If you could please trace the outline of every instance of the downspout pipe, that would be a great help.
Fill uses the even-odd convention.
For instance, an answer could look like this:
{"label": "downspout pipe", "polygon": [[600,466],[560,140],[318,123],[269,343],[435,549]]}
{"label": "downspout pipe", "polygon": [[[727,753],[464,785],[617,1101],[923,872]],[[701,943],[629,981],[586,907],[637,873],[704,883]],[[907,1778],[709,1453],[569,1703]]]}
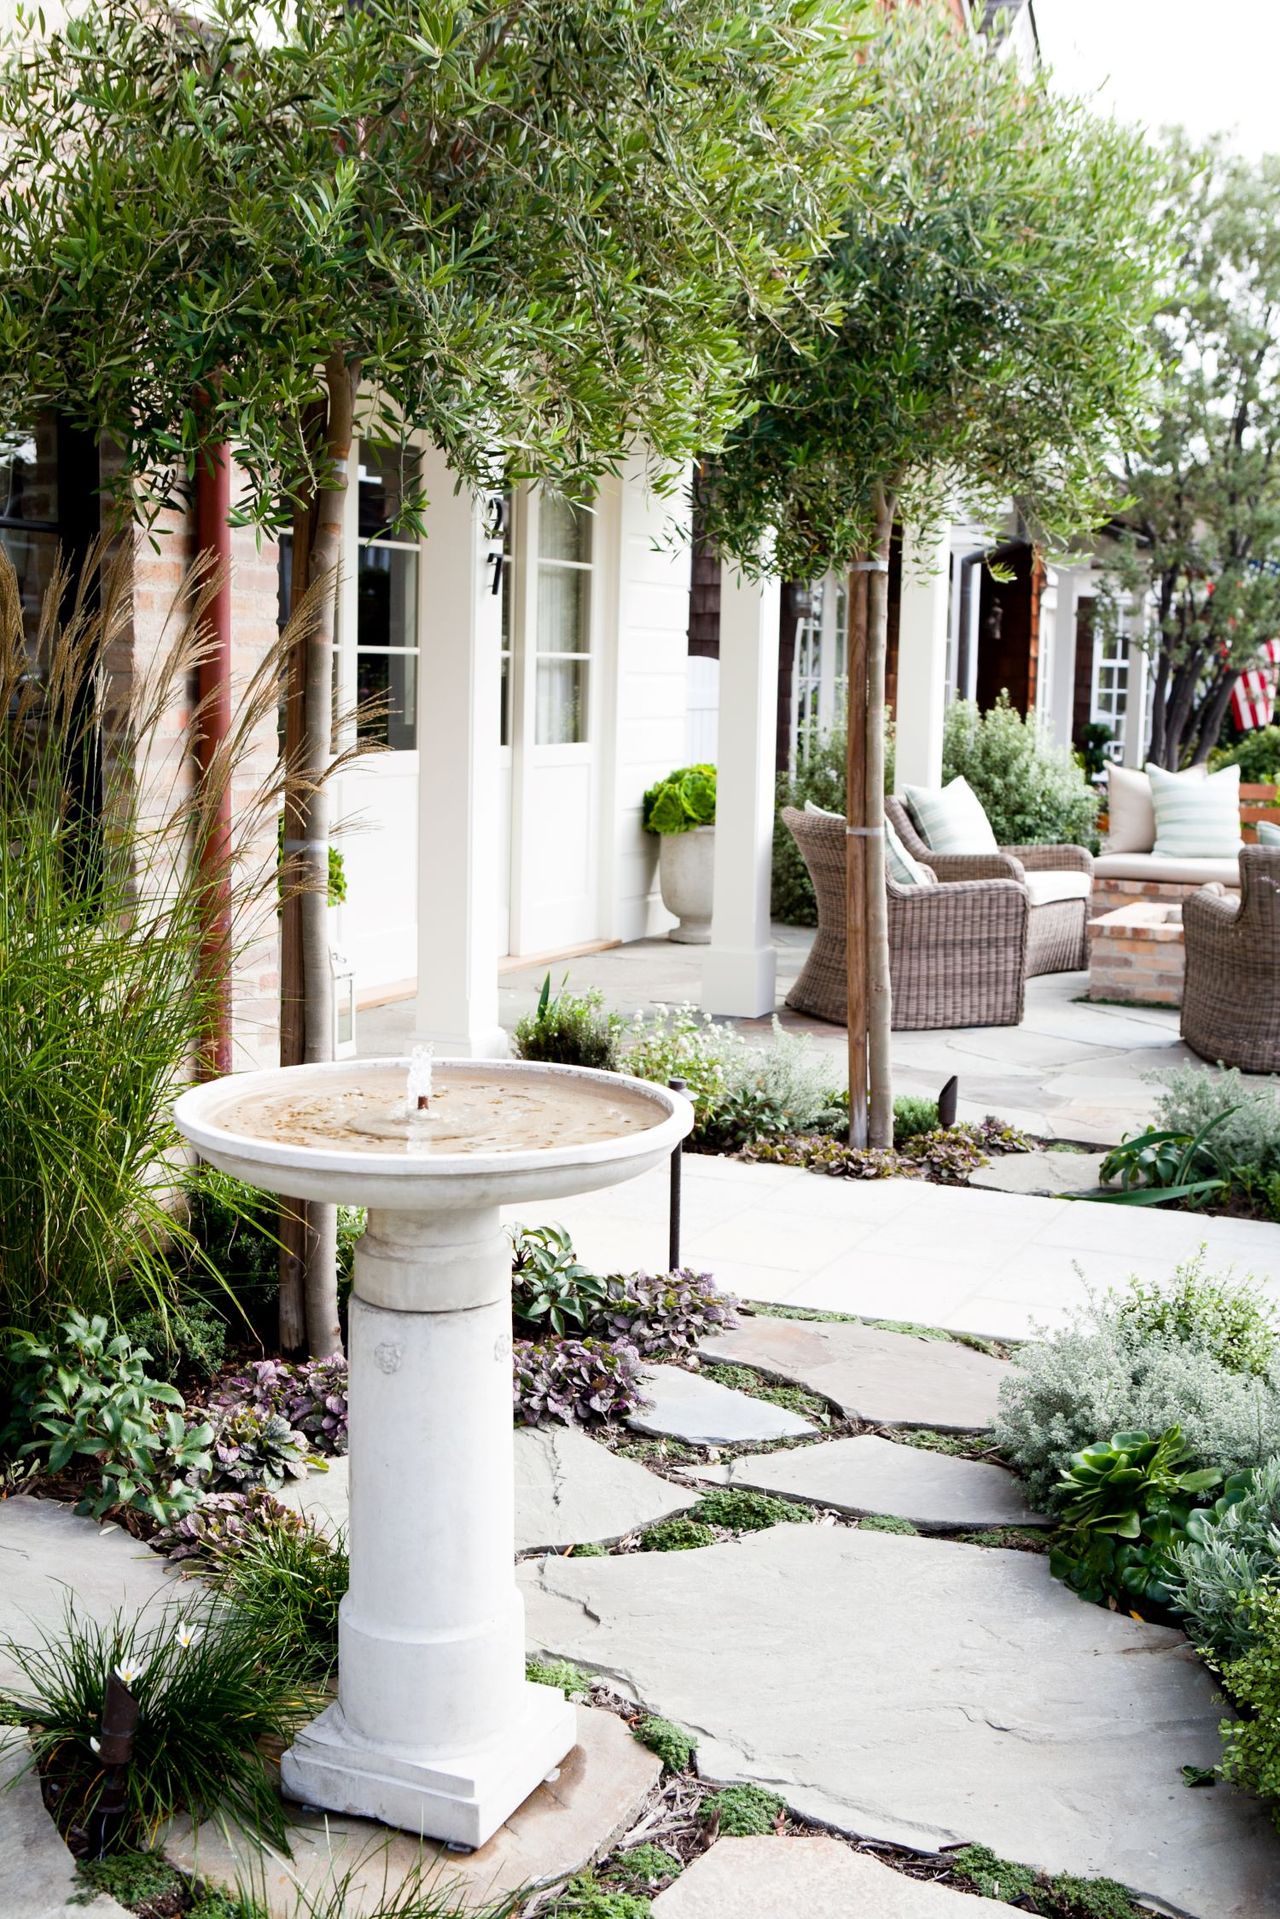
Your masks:
{"label": "downspout pipe", "polygon": [[232,1071],[232,1023],[230,961],[232,929],[230,883],[232,836],[230,783],[225,762],[226,744],[231,728],[231,506],[229,450],[225,444],[203,446],[197,465],[195,503],[197,553],[216,585],[206,616],[208,639],[198,668],[197,695],[201,719],[196,742],[197,776],[203,784],[216,776],[221,783],[206,821],[199,862],[206,885],[207,920],[199,957],[201,981],[212,1001],[213,1012],[199,1055],[198,1067],[201,1078],[219,1077]]}

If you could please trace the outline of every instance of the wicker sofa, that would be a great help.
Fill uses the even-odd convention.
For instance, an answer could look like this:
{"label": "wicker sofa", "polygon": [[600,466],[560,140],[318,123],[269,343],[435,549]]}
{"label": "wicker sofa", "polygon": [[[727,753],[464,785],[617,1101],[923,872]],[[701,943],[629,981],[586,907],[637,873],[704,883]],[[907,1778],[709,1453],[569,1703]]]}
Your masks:
{"label": "wicker sofa", "polygon": [[[1009,877],[967,879],[934,886],[900,887],[887,875],[893,1027],[897,1030],[1019,1024],[1023,1011],[1030,902],[1026,887]],[[812,950],[785,1003],[791,1008],[841,1025],[846,1021],[846,823],[843,817],[785,808],[782,816],[805,860],[816,894],[819,924]]]}
{"label": "wicker sofa", "polygon": [[935,853],[921,837],[904,803],[895,797],[885,801],[886,814],[910,855],[932,868],[941,882],[1006,879],[1025,885],[1030,903],[1026,977],[1082,969],[1087,966],[1087,927],[1093,883],[1093,858],[1085,848],[1064,844],[1010,846],[995,852],[959,855]]}
{"label": "wicker sofa", "polygon": [[1245,846],[1239,856],[1240,896],[1229,895],[1221,885],[1206,886],[1187,899],[1182,908],[1186,961],[1181,1020],[1182,1038],[1200,1057],[1251,1072],[1280,1073],[1280,848]]}

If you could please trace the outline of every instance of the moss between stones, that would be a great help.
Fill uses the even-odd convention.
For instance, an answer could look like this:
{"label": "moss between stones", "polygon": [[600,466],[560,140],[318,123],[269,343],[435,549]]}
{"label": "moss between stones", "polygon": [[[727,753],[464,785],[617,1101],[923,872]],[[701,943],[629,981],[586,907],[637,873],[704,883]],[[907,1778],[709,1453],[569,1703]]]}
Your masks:
{"label": "moss between stones", "polygon": [[936,1452],[955,1457],[975,1460],[991,1458],[997,1451],[989,1433],[942,1433],[929,1429],[915,1429],[894,1429],[888,1436],[896,1443]]}
{"label": "moss between stones", "polygon": [[984,1530],[954,1534],[954,1540],[958,1543],[1044,1554],[1050,1550],[1051,1534],[1046,1530],[1011,1527],[997,1527]]}
{"label": "moss between stones", "polygon": [[662,1847],[646,1842],[612,1860],[607,1869],[607,1876],[616,1881],[626,1890],[653,1890],[677,1877],[684,1869],[682,1862]]}
{"label": "moss between stones", "polygon": [[1142,1919],[1141,1911],[1124,1888],[1113,1880],[1102,1878],[1085,1879],[1067,1873],[1049,1878],[1026,1866],[1001,1859],[986,1847],[971,1845],[947,1857],[955,1877],[981,1896],[1017,1904],[1044,1919]]}
{"label": "moss between stones", "polygon": [[76,1870],[78,1889],[70,1903],[87,1905],[100,1894],[107,1894],[119,1903],[136,1911],[144,1910],[158,1901],[170,1901],[174,1895],[183,1892],[185,1883],[181,1875],[156,1852],[123,1851],[105,1858],[78,1862]]}
{"label": "moss between stones", "polygon": [[541,1661],[528,1657],[525,1670],[527,1680],[532,1683],[557,1687],[563,1690],[566,1696],[590,1692],[592,1680],[589,1674],[568,1661]]}
{"label": "moss between stones", "polygon": [[692,1765],[696,1744],[693,1737],[676,1724],[658,1716],[647,1716],[633,1729],[636,1739],[659,1757],[665,1767],[675,1772],[685,1771]]}
{"label": "moss between stones", "polygon": [[725,1787],[707,1797],[700,1808],[700,1817],[705,1824],[716,1823],[719,1834],[732,1837],[765,1835],[776,1831],[779,1819],[785,1814],[785,1803],[774,1794],[755,1784],[737,1784]]}
{"label": "moss between stones", "polygon": [[918,1528],[906,1518],[894,1515],[869,1515],[858,1520],[858,1529],[905,1535],[918,1535]]}
{"label": "moss between stones", "polygon": [[652,1907],[648,1899],[607,1885],[591,1870],[575,1876],[545,1910],[546,1919],[651,1919]]}
{"label": "moss between stones", "polygon": [[674,1516],[647,1528],[641,1533],[639,1542],[641,1551],[677,1551],[698,1549],[715,1543],[716,1536],[711,1527],[685,1516]]}
{"label": "moss between stones", "polygon": [[693,1509],[691,1516],[696,1522],[736,1532],[760,1531],[782,1523],[809,1523],[814,1516],[811,1508],[752,1489],[744,1488],[723,1488],[706,1494]]}

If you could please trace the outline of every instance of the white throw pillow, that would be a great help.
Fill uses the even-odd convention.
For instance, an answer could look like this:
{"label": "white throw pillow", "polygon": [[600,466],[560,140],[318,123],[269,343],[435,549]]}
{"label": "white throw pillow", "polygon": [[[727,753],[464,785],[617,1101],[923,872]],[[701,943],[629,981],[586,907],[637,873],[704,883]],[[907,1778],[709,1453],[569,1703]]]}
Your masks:
{"label": "white throw pillow", "polygon": [[907,786],[904,790],[906,803],[919,832],[931,850],[946,854],[974,854],[999,850],[995,835],[979,800],[965,779],[960,776],[941,789]]}
{"label": "white throw pillow", "polygon": [[884,826],[886,863],[890,878],[900,887],[924,887],[936,885],[936,877],[928,867],[917,860],[906,848],[892,824],[886,819]]}
{"label": "white throw pillow", "polygon": [[[1107,770],[1108,782],[1108,827],[1105,851],[1109,854],[1150,853],[1155,845],[1156,826],[1150,779],[1146,772],[1109,763]],[[1177,776],[1189,780],[1204,780],[1208,769],[1202,763]]]}
{"label": "white throw pillow", "polygon": [[1154,855],[1176,859],[1203,858],[1228,858],[1238,854],[1242,842],[1239,806],[1240,768],[1235,765],[1199,778],[1192,772],[1178,775],[1148,764],[1156,826]]}
{"label": "white throw pillow", "polygon": [[1262,846],[1270,848],[1280,848],[1280,824],[1267,821],[1259,821],[1257,825],[1257,843]]}

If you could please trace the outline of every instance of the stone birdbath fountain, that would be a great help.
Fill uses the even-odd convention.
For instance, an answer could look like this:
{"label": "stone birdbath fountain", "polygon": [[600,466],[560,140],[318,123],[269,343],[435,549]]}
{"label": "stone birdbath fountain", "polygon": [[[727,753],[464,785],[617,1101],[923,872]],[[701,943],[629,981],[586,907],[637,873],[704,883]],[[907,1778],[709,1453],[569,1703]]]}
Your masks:
{"label": "stone birdbath fountain", "polygon": [[525,1062],[437,1061],[421,1048],[412,1059],[303,1066],[218,1079],[185,1092],[174,1107],[179,1128],[207,1162],[251,1184],[286,1197],[367,1206],[368,1226],[357,1247],[349,1317],[350,1585],[340,1609],[338,1699],[300,1733],[282,1760],[283,1784],[291,1796],[317,1807],[376,1819],[455,1846],[481,1846],[576,1745],[576,1710],[556,1689],[525,1682],[523,1603],[514,1578],[514,1475],[510,1243],[500,1223],[500,1205],[581,1193],[632,1178],[665,1159],[693,1123],[689,1101],[654,1084],[614,1074]]}

